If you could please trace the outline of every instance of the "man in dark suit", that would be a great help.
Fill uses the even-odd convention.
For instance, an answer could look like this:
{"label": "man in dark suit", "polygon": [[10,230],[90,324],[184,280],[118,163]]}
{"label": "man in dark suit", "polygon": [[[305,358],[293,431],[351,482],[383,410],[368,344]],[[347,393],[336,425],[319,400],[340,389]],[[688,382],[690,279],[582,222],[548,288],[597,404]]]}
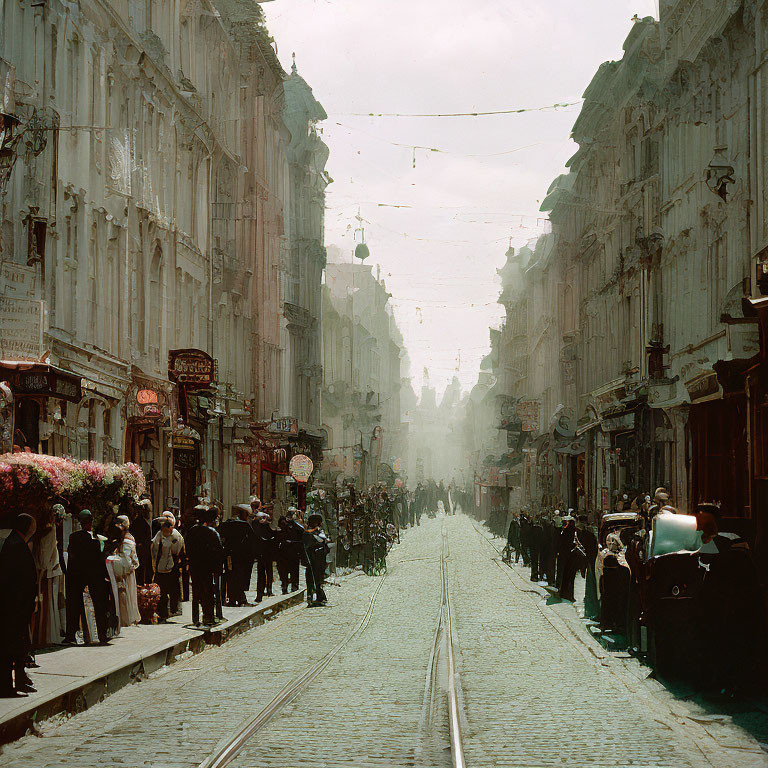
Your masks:
{"label": "man in dark suit", "polygon": [[299,513],[296,507],[289,507],[285,517],[280,518],[278,536],[278,570],[280,575],[282,594],[297,591],[299,587],[299,573],[304,544],[303,540],[304,528],[296,518]]}
{"label": "man in dark suit", "polygon": [[194,624],[199,625],[198,608],[202,607],[204,625],[212,626],[216,623],[215,612],[215,581],[221,573],[224,551],[219,534],[213,526],[217,515],[215,508],[199,506],[194,509],[198,522],[187,533],[185,544],[191,578],[193,602],[192,611]]}
{"label": "man in dark suit", "polygon": [[37,576],[34,558],[27,543],[35,533],[35,520],[26,514],[18,516],[13,528],[0,527],[0,615],[3,619],[0,623],[0,698],[11,698],[25,695],[35,690],[24,669],[23,660],[29,644],[29,630],[37,593]]}
{"label": "man in dark suit", "polygon": [[233,517],[221,523],[219,527],[219,532],[224,547],[227,600],[227,605],[240,606],[248,605],[245,592],[249,589],[257,545],[255,532],[248,521],[251,508],[244,504],[233,507]]}
{"label": "man in dark suit", "polygon": [[107,575],[104,557],[98,540],[92,530],[92,516],[90,510],[84,509],[78,514],[81,530],[72,533],[69,538],[66,579],[66,631],[64,643],[75,644],[75,634],[80,625],[81,619],[85,620],[85,611],[83,599],[83,591],[87,586],[93,603],[99,643],[103,645],[108,644],[107,633]]}
{"label": "man in dark suit", "polygon": [[256,515],[256,521],[253,526],[257,542],[256,554],[258,563],[257,590],[257,603],[261,602],[265,594],[273,597],[273,566],[276,550],[276,533],[270,524],[270,515],[260,510]]}

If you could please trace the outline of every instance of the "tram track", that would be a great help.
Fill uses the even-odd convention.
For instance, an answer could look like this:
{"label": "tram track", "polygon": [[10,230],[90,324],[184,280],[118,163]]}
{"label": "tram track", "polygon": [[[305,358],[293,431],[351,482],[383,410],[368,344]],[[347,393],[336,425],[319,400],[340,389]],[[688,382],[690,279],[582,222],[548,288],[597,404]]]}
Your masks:
{"label": "tram track", "polygon": [[[449,587],[448,561],[450,557],[447,530],[442,527],[442,549],[439,557],[440,569],[440,603],[427,666],[419,727],[420,739],[411,752],[411,757],[403,761],[403,765],[434,765],[435,743],[442,741],[440,749],[445,750],[444,729],[446,721],[452,768],[466,768],[462,735],[461,687],[456,662],[454,616]],[[348,634],[322,658],[284,686],[268,704],[239,726],[236,731],[217,744],[216,749],[199,764],[199,768],[222,768],[233,765],[246,748],[254,750],[256,737],[311,686],[341,653],[350,647],[365,631],[374,616],[377,600],[389,574],[385,573],[379,579],[364,614]],[[439,559],[434,558],[412,558],[418,560]],[[401,565],[412,560],[402,560]],[[438,717],[445,712],[445,719]]]}

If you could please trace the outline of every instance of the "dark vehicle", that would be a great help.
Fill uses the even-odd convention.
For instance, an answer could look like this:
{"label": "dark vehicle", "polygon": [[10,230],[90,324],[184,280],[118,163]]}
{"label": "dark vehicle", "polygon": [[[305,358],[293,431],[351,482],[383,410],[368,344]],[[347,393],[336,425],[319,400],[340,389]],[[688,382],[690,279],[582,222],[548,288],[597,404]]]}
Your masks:
{"label": "dark vehicle", "polygon": [[661,514],[655,519],[650,555],[644,565],[645,593],[642,620],[648,630],[650,659],[661,675],[685,679],[718,690],[754,684],[764,675],[757,644],[765,630],[765,615],[761,587],[746,540],[737,534],[722,531],[703,544],[693,516]]}
{"label": "dark vehicle", "polygon": [[627,611],[631,578],[630,568],[626,556],[626,549],[634,534],[643,527],[643,519],[640,514],[630,511],[604,514],[601,521],[598,539],[598,551],[595,568],[600,604],[600,624],[602,629],[615,631],[623,635],[627,635]]}

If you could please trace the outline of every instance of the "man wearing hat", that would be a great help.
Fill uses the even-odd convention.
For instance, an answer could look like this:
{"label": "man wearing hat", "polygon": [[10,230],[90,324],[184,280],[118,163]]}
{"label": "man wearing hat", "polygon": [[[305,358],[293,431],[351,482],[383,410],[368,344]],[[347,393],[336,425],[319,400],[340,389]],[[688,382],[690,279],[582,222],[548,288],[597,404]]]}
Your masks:
{"label": "man wearing hat", "polygon": [[286,515],[278,521],[279,528],[278,535],[278,571],[280,575],[282,594],[297,591],[299,587],[299,575],[301,556],[303,551],[304,529],[298,519],[299,511],[296,507],[292,506],[287,509]]}
{"label": "man wearing hat", "polygon": [[251,576],[257,545],[255,533],[248,521],[251,507],[245,504],[238,504],[232,508],[233,517],[221,523],[219,527],[219,531],[224,549],[225,557],[227,605],[242,606],[247,605],[246,591],[250,588]]}
{"label": "man wearing hat", "polygon": [[257,542],[256,553],[258,566],[257,587],[257,603],[261,602],[265,594],[273,597],[273,586],[274,570],[273,566],[276,546],[276,533],[270,525],[270,516],[262,511],[258,511],[255,517],[254,530]]}
{"label": "man wearing hat", "polygon": [[85,629],[86,621],[83,594],[87,586],[93,604],[98,638],[90,638],[103,645],[107,645],[107,581],[108,577],[99,541],[92,531],[92,513],[84,508],[78,515],[81,530],[73,532],[70,536],[67,550],[66,593],[66,629],[64,643],[75,644],[75,635],[82,621]]}
{"label": "man wearing hat", "polygon": [[215,624],[215,608],[216,582],[220,575],[224,556],[224,550],[218,533],[213,526],[217,514],[216,509],[200,505],[194,508],[198,523],[189,530],[185,542],[191,577],[193,598],[192,615],[193,622],[197,625],[199,617],[198,610],[201,605],[203,614],[203,624],[210,626]]}

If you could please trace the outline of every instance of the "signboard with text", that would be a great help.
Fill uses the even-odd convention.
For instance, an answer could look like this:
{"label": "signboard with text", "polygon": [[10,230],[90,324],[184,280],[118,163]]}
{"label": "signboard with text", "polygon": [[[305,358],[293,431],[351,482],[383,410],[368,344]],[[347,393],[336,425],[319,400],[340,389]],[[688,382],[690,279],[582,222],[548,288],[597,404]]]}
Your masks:
{"label": "signboard with text", "polygon": [[522,422],[522,432],[538,432],[540,424],[540,415],[541,405],[539,400],[520,400],[517,404],[517,418]]}
{"label": "signboard with text", "polygon": [[191,349],[169,350],[169,379],[190,389],[212,387],[216,382],[216,364],[212,357],[201,350]]}
{"label": "signboard with text", "polygon": [[295,435],[298,435],[298,421],[296,418],[288,417],[283,417],[272,421],[267,427],[267,431],[271,433]]}
{"label": "signboard with text", "polygon": [[9,296],[0,296],[0,355],[3,360],[26,361],[39,361],[43,353],[44,302],[39,300]]}

